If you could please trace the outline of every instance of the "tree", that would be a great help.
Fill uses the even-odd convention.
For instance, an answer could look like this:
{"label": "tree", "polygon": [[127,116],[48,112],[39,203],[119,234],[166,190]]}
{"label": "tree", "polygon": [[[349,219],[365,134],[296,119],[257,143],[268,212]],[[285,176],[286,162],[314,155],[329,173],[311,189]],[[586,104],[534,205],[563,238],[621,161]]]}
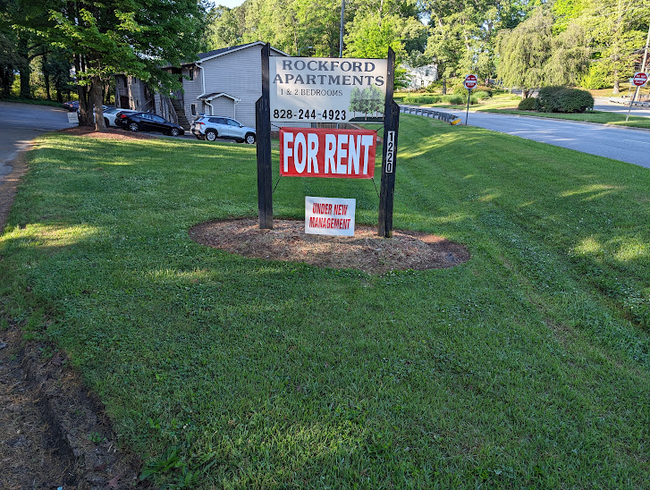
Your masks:
{"label": "tree", "polygon": [[208,11],[206,22],[207,26],[205,35],[206,39],[205,44],[209,50],[214,49],[237,45],[242,42],[243,30],[239,17],[237,16],[236,9],[231,9],[222,5],[220,5]]}
{"label": "tree", "polygon": [[72,52],[77,81],[80,106],[80,125],[92,125],[93,106],[95,109],[94,126],[99,130],[105,126],[102,111],[104,81],[115,73],[124,73],[135,76],[147,82],[154,89],[162,90],[177,87],[180,82],[161,68],[165,65],[179,66],[183,61],[195,58],[200,46],[204,25],[205,13],[196,0],[169,0],[161,3],[144,0],[77,0],[73,3],[62,0],[51,0],[41,7],[49,13],[49,25],[39,27],[37,31],[40,36],[57,47],[68,49]]}
{"label": "tree", "polygon": [[476,0],[470,3],[451,0],[423,0],[423,11],[429,18],[430,35],[427,44],[425,54],[438,64],[439,75],[443,82],[443,93],[446,93],[446,79],[474,72],[481,78],[492,78],[495,70],[495,50],[496,36],[500,29],[505,28],[512,29],[520,23],[533,2],[521,0],[504,1],[498,0]]}
{"label": "tree", "polygon": [[545,72],[545,83],[558,86],[575,86],[579,84],[583,76],[587,73],[589,66],[591,51],[587,37],[583,27],[575,23],[571,23],[561,32],[552,38],[552,42],[551,55],[544,66]]}
{"label": "tree", "polygon": [[627,78],[632,75],[633,53],[644,44],[647,27],[650,20],[650,7],[646,0],[592,0],[589,6],[585,8],[577,21],[583,24],[593,39],[593,47],[595,58],[599,64],[599,70],[606,73],[614,87],[614,93],[620,93],[620,78]]}
{"label": "tree", "polygon": [[543,86],[546,81],[545,65],[552,53],[552,35],[553,17],[547,9],[539,8],[534,11],[531,17],[511,30],[504,30],[499,33],[497,47],[499,57],[498,74],[506,86],[516,86],[522,88],[522,98],[528,97],[532,90]]}

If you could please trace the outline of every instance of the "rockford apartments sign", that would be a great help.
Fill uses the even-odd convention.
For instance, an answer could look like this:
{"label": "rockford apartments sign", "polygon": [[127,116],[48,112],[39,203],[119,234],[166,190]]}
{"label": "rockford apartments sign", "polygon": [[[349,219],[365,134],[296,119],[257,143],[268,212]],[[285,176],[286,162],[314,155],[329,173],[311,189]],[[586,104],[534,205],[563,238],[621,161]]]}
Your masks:
{"label": "rockford apartments sign", "polygon": [[[374,178],[377,136],[375,131],[334,127],[317,128],[315,123],[341,123],[359,121],[384,122],[384,138],[378,219],[378,234],[387,237],[392,236],[393,200],[399,124],[399,107],[393,100],[395,53],[389,47],[387,59],[316,58],[296,57],[271,57],[269,43],[261,51],[262,71],[262,95],[256,104],[258,205],[260,229],[273,229],[273,201],[271,139],[271,126],[280,127],[280,172],[281,176],[368,179]],[[306,233],[333,234],[354,234],[355,200],[318,197],[306,197]]]}
{"label": "rockford apartments sign", "polygon": [[344,122],[382,119],[386,94],[388,61],[383,59],[314,58],[302,57],[272,57],[269,64],[270,100],[271,120],[279,122]]}

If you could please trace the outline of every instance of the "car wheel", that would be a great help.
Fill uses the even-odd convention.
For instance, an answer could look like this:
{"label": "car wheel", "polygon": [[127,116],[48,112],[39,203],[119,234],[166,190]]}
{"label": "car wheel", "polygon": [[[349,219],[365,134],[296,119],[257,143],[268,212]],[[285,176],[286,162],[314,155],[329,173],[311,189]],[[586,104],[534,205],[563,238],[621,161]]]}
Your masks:
{"label": "car wheel", "polygon": [[108,128],[110,125],[109,120],[106,118],[104,118],[105,127]]}
{"label": "car wheel", "polygon": [[180,132],[177,128],[172,128],[170,131],[170,135],[174,137],[175,137],[179,136]]}
{"label": "car wheel", "polygon": [[205,132],[205,138],[209,141],[214,141],[216,140],[218,135],[216,131],[211,129]]}
{"label": "car wheel", "polygon": [[137,132],[139,130],[139,126],[137,123],[133,122],[128,125],[128,129],[133,132]]}
{"label": "car wheel", "polygon": [[250,133],[248,133],[245,138],[245,142],[248,144],[254,144],[256,140],[256,138],[254,134]]}

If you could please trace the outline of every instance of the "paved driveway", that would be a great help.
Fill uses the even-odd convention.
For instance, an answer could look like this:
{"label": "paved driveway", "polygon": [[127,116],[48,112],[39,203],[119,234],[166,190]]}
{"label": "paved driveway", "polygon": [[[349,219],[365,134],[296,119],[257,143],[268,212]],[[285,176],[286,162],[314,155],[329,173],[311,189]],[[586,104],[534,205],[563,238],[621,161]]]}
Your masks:
{"label": "paved driveway", "polygon": [[75,126],[68,122],[68,112],[62,108],[27,104],[0,102],[0,176],[8,174],[11,170],[9,163],[21,149],[25,149],[34,138],[43,132],[61,129]]}

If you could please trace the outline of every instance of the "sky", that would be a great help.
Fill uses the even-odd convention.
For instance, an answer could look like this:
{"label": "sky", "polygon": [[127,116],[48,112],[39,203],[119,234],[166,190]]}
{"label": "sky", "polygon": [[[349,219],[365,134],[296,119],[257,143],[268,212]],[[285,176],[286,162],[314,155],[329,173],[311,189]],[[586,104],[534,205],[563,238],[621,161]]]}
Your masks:
{"label": "sky", "polygon": [[230,8],[233,8],[240,5],[245,1],[243,0],[216,0],[214,1],[215,5],[223,5]]}

